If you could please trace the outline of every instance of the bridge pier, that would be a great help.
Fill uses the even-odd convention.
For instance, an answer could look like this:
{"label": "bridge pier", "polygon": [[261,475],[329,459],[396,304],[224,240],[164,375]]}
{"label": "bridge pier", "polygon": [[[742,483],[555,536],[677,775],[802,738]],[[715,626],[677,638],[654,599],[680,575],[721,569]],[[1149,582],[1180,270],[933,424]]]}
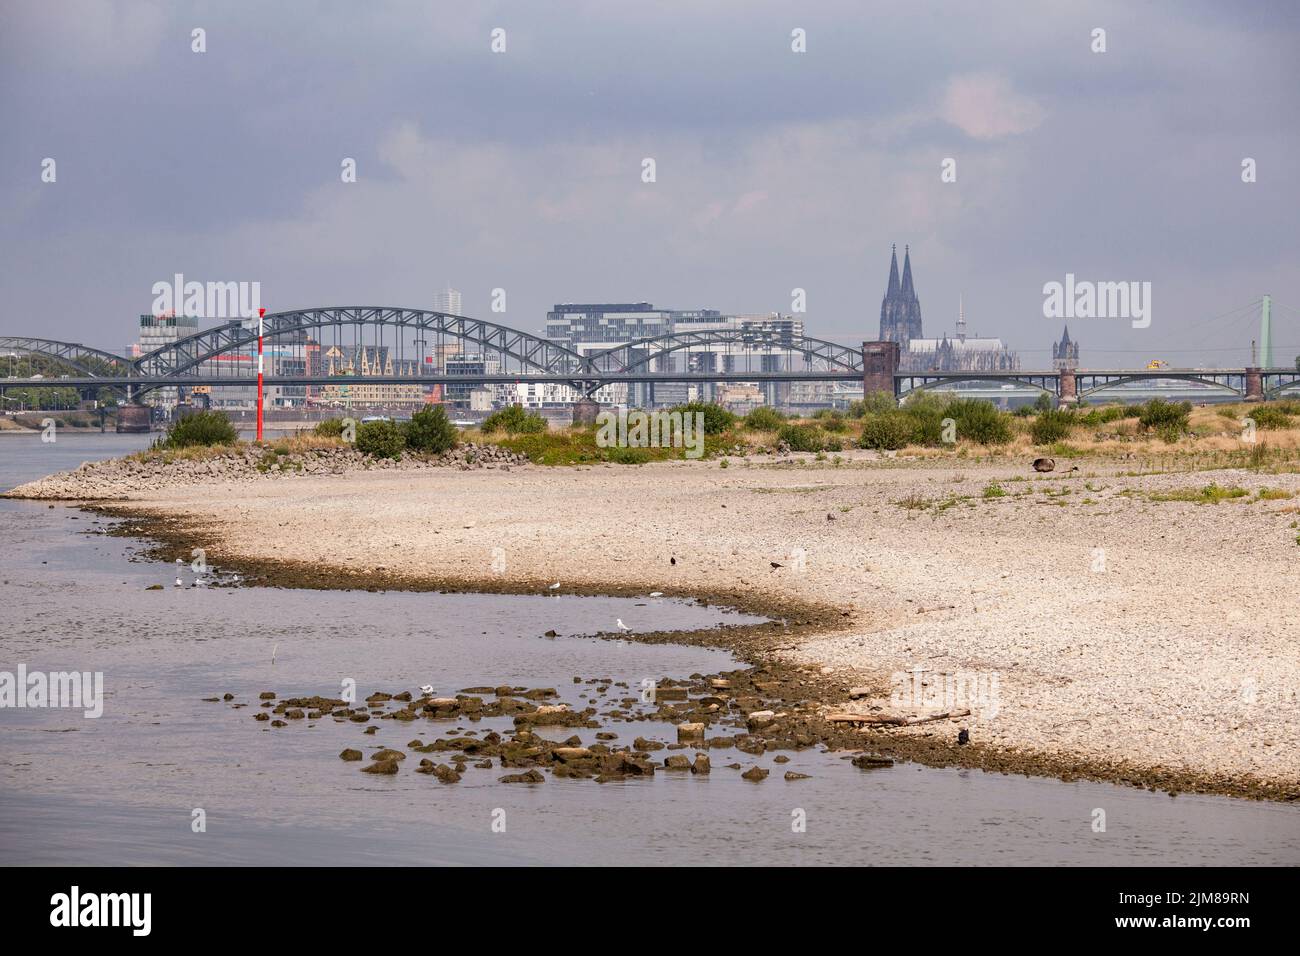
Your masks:
{"label": "bridge pier", "polygon": [[1249,368],[1245,369],[1245,392],[1244,401],[1249,402],[1264,402],[1263,378],[1261,368]]}
{"label": "bridge pier", "polygon": [[600,409],[600,403],[591,399],[585,398],[574,402],[572,410],[572,425],[579,426],[595,425]]}
{"label": "bridge pier", "polygon": [[1058,383],[1058,405],[1074,405],[1078,403],[1077,382],[1076,374],[1074,368],[1063,368],[1059,370]]}
{"label": "bridge pier", "polygon": [[864,399],[878,392],[884,392],[897,399],[895,375],[898,371],[900,363],[900,343],[889,341],[863,342],[863,377]]}
{"label": "bridge pier", "polygon": [[117,433],[147,433],[151,431],[152,421],[152,407],[142,404],[124,404],[119,407],[116,428]]}

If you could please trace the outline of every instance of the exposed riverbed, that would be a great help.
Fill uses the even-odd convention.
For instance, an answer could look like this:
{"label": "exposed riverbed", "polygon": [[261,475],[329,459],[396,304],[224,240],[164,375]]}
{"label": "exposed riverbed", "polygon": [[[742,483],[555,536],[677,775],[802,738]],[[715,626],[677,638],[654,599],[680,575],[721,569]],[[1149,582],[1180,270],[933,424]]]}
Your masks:
{"label": "exposed riverbed", "polygon": [[[337,757],[342,748],[404,747],[413,736],[430,740],[458,727],[486,732],[489,723],[380,721],[374,735],[355,723],[304,720],[276,730],[252,718],[260,695],[338,695],[343,679],[356,680],[359,696],[431,685],[441,694],[480,684],[554,688],[575,707],[597,677],[627,684],[634,694],[644,680],[732,671],[742,665],[721,649],[590,638],[599,631],[689,629],[754,619],[681,600],[197,587],[189,567],[140,558],[146,543],[103,534],[114,522],[63,504],[0,501],[6,547],[0,557],[0,669],[104,671],[105,716],[94,720],[60,709],[0,711],[0,863],[712,863],[749,864],[800,863],[1294,863],[1300,859],[1300,811],[1291,806],[1214,797],[1170,796],[1110,785],[926,768],[906,763],[866,772],[816,748],[755,757],[714,751],[712,774],[668,773],[607,783],[550,777],[541,785],[499,784],[500,770],[471,770],[454,786],[405,768],[394,776],[369,776]],[[45,446],[34,436],[0,438],[0,487],[91,460],[143,447],[150,436],[76,435]],[[625,744],[637,735],[673,742],[671,726],[644,721],[607,726]],[[733,761],[774,771],[757,784],[724,765]],[[596,728],[554,730],[557,740],[575,732],[589,744]],[[206,833],[191,832],[194,809],[206,813]],[[1094,832],[1097,808],[1105,811],[1106,831]],[[809,774],[808,780],[785,781],[785,770]]]}

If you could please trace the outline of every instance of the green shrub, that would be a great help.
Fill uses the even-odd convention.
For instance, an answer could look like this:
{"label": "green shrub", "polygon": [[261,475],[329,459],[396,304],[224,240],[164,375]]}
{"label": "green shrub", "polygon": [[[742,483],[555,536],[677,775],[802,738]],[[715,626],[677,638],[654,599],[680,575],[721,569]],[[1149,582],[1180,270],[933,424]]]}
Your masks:
{"label": "green shrub", "polygon": [[868,415],[863,422],[863,429],[858,443],[861,448],[880,450],[898,450],[914,442],[918,431],[917,421],[907,413],[895,410]]}
{"label": "green shrub", "polygon": [[1035,418],[1030,427],[1032,439],[1036,445],[1047,445],[1064,440],[1069,437],[1075,422],[1075,417],[1070,410],[1061,408],[1042,412]]}
{"label": "green shrub", "polygon": [[607,461],[619,464],[643,464],[653,460],[649,448],[612,446],[604,449],[604,456]]}
{"label": "green shrub", "polygon": [[1045,412],[1053,409],[1053,401],[1052,396],[1045,392],[1041,392],[1036,398],[1033,406],[1036,412]]}
{"label": "green shrub", "polygon": [[843,431],[847,426],[842,413],[833,409],[821,409],[814,416],[814,418],[824,430],[835,432]]}
{"label": "green shrub", "polygon": [[335,438],[341,438],[344,428],[344,420],[341,418],[331,418],[320,421],[313,430],[314,434],[320,437]]}
{"label": "green shrub", "polygon": [[1075,424],[1081,424],[1087,426],[1096,426],[1136,416],[1138,411],[1127,406],[1117,405],[1091,409],[1084,414],[1075,417]]}
{"label": "green shrub", "polygon": [[897,410],[899,406],[896,399],[890,392],[877,391],[865,396],[864,400],[851,402],[847,414],[852,418],[861,418],[867,415]]}
{"label": "green shrub", "polygon": [[546,431],[548,427],[546,420],[539,414],[526,411],[522,406],[512,405],[492,413],[483,420],[480,427],[484,433],[503,431],[510,435],[521,434],[534,434]]}
{"label": "green shrub", "polygon": [[744,418],[743,423],[746,428],[764,431],[777,431],[785,422],[784,416],[777,410],[769,406],[759,406],[750,411]]}
{"label": "green shrub", "polygon": [[787,443],[792,451],[803,452],[815,452],[824,450],[826,443],[824,433],[815,425],[802,425],[786,424],[778,432],[779,439]]}
{"label": "green shrub", "polygon": [[222,412],[205,410],[192,413],[172,423],[165,437],[160,443],[162,447],[174,449],[196,446],[209,446],[233,444],[238,440],[238,432],[226,416]]}
{"label": "green shrub", "polygon": [[974,441],[983,445],[1005,444],[1012,439],[1012,431],[1008,416],[1000,412],[988,401],[973,399],[953,399],[944,410],[944,417],[952,418],[956,422],[958,439]]}
{"label": "green shrub", "polygon": [[680,412],[684,415],[698,412],[703,414],[704,431],[706,435],[720,434],[733,426],[737,420],[736,416],[728,410],[717,404],[697,401],[671,408],[670,413]]}
{"label": "green shrub", "polygon": [[1288,428],[1292,427],[1292,421],[1289,415],[1280,409],[1269,405],[1261,405],[1247,411],[1246,416],[1254,421],[1257,428],[1266,430]]}
{"label": "green shrub", "polygon": [[451,449],[457,443],[458,431],[448,418],[444,407],[439,404],[425,406],[414,413],[411,420],[405,427],[406,446],[413,450],[430,454],[439,455]]}
{"label": "green shrub", "polygon": [[357,428],[355,447],[363,453],[378,458],[398,459],[406,446],[405,429],[396,423],[385,420],[362,422]]}
{"label": "green shrub", "polygon": [[1170,433],[1180,434],[1186,431],[1192,407],[1190,402],[1172,403],[1159,398],[1153,398],[1139,407],[1139,424],[1142,429],[1154,429],[1163,438]]}

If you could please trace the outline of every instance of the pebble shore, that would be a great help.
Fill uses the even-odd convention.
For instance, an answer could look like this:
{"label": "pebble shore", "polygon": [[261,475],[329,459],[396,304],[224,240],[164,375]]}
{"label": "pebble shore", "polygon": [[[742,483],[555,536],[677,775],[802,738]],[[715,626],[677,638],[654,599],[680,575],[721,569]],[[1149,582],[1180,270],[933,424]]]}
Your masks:
{"label": "pebble shore", "polygon": [[[1300,716],[1300,551],[1295,526],[1300,474],[1212,471],[1133,475],[1114,462],[1080,460],[1078,471],[1037,476],[1027,463],[887,459],[857,451],[834,463],[797,455],[781,462],[742,460],[569,468],[343,467],[276,481],[198,472],[172,482],[117,466],[85,468],[14,490],[23,497],[114,500],[116,512],[165,525],[173,540],[200,544],[217,562],[328,577],[338,585],[427,586],[556,593],[652,593],[720,600],[780,617],[782,606],[821,610],[742,649],[745,659],[816,675],[823,717],[840,715],[870,750],[879,741],[915,741],[916,758],[1283,800],[1300,799],[1300,750],[1290,738]],[[898,675],[920,671],[932,682],[961,677],[996,678],[997,706],[932,721],[944,708],[897,700]],[[1159,498],[1214,483],[1249,493],[1215,505]],[[276,527],[276,561],[265,556],[266,527]]]}

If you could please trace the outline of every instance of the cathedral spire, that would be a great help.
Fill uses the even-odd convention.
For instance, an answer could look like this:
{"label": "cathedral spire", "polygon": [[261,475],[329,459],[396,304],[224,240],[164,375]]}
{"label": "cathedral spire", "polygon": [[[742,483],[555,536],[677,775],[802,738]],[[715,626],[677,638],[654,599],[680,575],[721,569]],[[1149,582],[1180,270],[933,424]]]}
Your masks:
{"label": "cathedral spire", "polygon": [[914,292],[910,261],[910,253],[906,245],[903,274],[900,282],[896,246],[891,246],[891,264],[888,288],[881,306],[879,341],[889,341],[898,342],[905,353],[911,340],[921,338],[923,334],[919,300]]}

